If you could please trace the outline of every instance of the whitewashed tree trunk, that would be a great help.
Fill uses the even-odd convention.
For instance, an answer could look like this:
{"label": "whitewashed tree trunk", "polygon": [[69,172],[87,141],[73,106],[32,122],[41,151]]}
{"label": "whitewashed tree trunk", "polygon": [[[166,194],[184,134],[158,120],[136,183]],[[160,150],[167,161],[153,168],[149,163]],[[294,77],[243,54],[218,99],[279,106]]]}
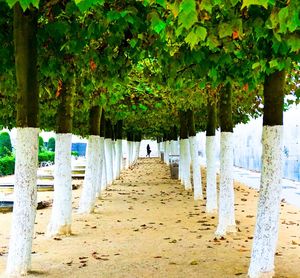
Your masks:
{"label": "whitewashed tree trunk", "polygon": [[194,200],[202,200],[203,198],[202,186],[201,181],[201,175],[200,160],[198,154],[198,145],[196,136],[190,136],[189,139],[190,151],[192,164],[193,174],[193,180],[194,196]]}
{"label": "whitewashed tree trunk", "polygon": [[126,141],[125,145],[124,145],[125,140],[123,138],[121,141],[121,171],[125,169],[126,169],[126,164],[124,152],[126,148],[126,146],[124,149],[124,146],[128,144],[127,143]]}
{"label": "whitewashed tree trunk", "polygon": [[225,236],[227,232],[235,232],[236,230],[235,218],[234,203],[234,198],[233,175],[233,132],[221,132],[221,139],[220,162],[220,181],[219,204],[219,220],[217,229],[215,233],[218,237]]}
{"label": "whitewashed tree trunk", "polygon": [[117,148],[116,141],[114,140],[112,140],[112,162],[113,168],[112,166],[113,176],[113,180],[116,180],[117,171],[116,167],[117,167],[116,157],[117,159]]}
{"label": "whitewashed tree trunk", "polygon": [[132,161],[131,165],[134,165],[136,161],[137,157],[136,159],[137,146],[137,142],[135,140],[132,144]]}
{"label": "whitewashed tree trunk", "polygon": [[101,187],[101,192],[105,190],[107,187],[107,173],[106,169],[107,165],[105,149],[105,141],[104,139],[103,146],[103,159],[102,170]]}
{"label": "whitewashed tree trunk", "polygon": [[79,203],[78,213],[92,213],[94,209],[94,206],[96,198],[96,191],[99,186],[95,183],[100,180],[97,176],[99,175],[100,148],[100,136],[95,135],[91,135],[88,140],[87,159],[87,163],[85,173],[85,177],[81,194],[81,197]]}
{"label": "whitewashed tree trunk", "polygon": [[178,141],[172,140],[171,141],[170,145],[171,143],[170,151],[171,155],[178,155]]}
{"label": "whitewashed tree trunk", "polygon": [[129,167],[129,156],[130,150],[129,141],[126,140],[125,143],[126,141],[125,147],[126,145],[126,151],[127,155],[125,163],[125,169],[128,169]]}
{"label": "whitewashed tree trunk", "polygon": [[113,157],[112,150],[112,140],[109,138],[105,138],[105,151],[106,169],[106,178],[107,186],[109,186],[112,184],[113,180],[113,160],[112,155]]}
{"label": "whitewashed tree trunk", "polygon": [[274,257],[276,249],[276,245],[278,236],[278,228],[280,205],[282,170],[282,140],[283,126],[278,125],[276,126],[263,126],[262,145],[263,145],[262,160],[262,165],[259,200],[258,202],[257,217],[252,248],[251,261],[248,273],[250,278],[265,277],[273,277],[274,273]]}
{"label": "whitewashed tree trunk", "polygon": [[206,212],[209,213],[214,213],[216,212],[218,207],[217,204],[217,194],[216,173],[216,169],[215,148],[215,136],[206,136],[206,164],[207,168],[206,175]]}
{"label": "whitewashed tree trunk", "polygon": [[133,164],[136,164],[139,156],[140,146],[140,142],[134,142],[133,155],[134,159],[133,160]]}
{"label": "whitewashed tree trunk", "polygon": [[116,151],[117,149],[116,156],[116,168],[117,170],[116,179],[119,179],[120,178],[120,174],[121,172],[123,159],[122,150],[122,140],[120,139],[118,139],[116,143]]}
{"label": "whitewashed tree trunk", "polygon": [[[14,205],[13,209],[11,233],[9,244],[9,249],[7,261],[6,272],[9,276],[19,277],[27,272],[31,267],[31,259],[32,243],[37,202],[37,185],[38,149],[38,135],[39,129],[26,127],[27,128],[17,128],[16,147],[15,179],[14,192]],[[2,223],[3,226],[6,223]]]}
{"label": "whitewashed tree trunk", "polygon": [[96,193],[96,197],[100,198],[101,196],[102,188],[105,187],[104,181],[105,177],[105,171],[103,170],[104,166],[103,167],[104,161],[104,153],[105,155],[104,146],[104,137],[100,137],[100,153],[98,169],[98,179],[99,179],[97,183]]}
{"label": "whitewashed tree trunk", "polygon": [[158,145],[158,154],[160,159],[161,159],[162,147],[162,142],[159,142]]}
{"label": "whitewashed tree trunk", "polygon": [[127,167],[128,169],[131,165],[132,161],[132,143],[131,141],[127,141],[127,163],[128,167]]}
{"label": "whitewashed tree trunk", "polygon": [[164,163],[168,163],[166,161],[167,153],[166,155],[167,151],[167,142],[165,141],[163,141],[163,147],[164,159]]}
{"label": "whitewashed tree trunk", "polygon": [[183,184],[182,166],[183,160],[183,152],[182,154],[183,148],[183,143],[181,138],[179,141],[179,153],[180,157],[179,162],[179,169],[178,178],[181,182]]}
{"label": "whitewashed tree trunk", "polygon": [[181,171],[183,184],[186,190],[191,190],[192,188],[190,170],[190,165],[191,161],[190,160],[189,139],[182,139],[181,142],[182,143],[181,150],[182,150],[181,155],[182,160],[181,167]]}
{"label": "whitewashed tree trunk", "polygon": [[168,166],[170,164],[169,161],[170,146],[170,141],[166,141],[166,146],[165,151],[166,149],[165,156],[165,162]]}
{"label": "whitewashed tree trunk", "polygon": [[47,231],[48,236],[54,236],[58,234],[69,235],[71,234],[72,210],[72,189],[71,156],[72,134],[65,134],[56,134],[55,160],[54,171],[54,193],[52,210],[51,219]]}

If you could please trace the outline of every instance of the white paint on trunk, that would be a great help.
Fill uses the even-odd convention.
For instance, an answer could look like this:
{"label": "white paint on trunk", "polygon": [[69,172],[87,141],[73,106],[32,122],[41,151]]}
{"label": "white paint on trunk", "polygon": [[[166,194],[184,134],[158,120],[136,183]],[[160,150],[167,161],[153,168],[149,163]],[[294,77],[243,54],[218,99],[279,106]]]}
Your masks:
{"label": "white paint on trunk", "polygon": [[182,139],[181,142],[181,159],[179,159],[183,162],[179,164],[181,164],[181,169],[182,181],[184,186],[186,190],[191,190],[192,188],[191,180],[190,167],[190,162],[191,164],[190,158],[190,154],[189,139]]}
{"label": "white paint on trunk", "polygon": [[216,147],[215,143],[216,139],[215,136],[206,136],[206,162],[207,166],[206,177],[206,212],[209,213],[213,213],[217,212],[217,194],[216,175],[216,164],[215,151]]}
{"label": "white paint on trunk", "polygon": [[131,141],[127,141],[127,147],[128,145],[127,152],[127,169],[131,166],[132,160],[132,143]]}
{"label": "white paint on trunk", "polygon": [[60,234],[67,235],[71,235],[72,209],[72,186],[71,163],[71,154],[72,134],[56,134],[55,160],[54,171],[54,191],[52,211],[51,215],[51,219],[47,229],[48,236],[54,236]]}
{"label": "white paint on trunk", "polygon": [[193,136],[189,137],[189,142],[190,148],[191,160],[193,176],[194,199],[195,200],[202,200],[203,198],[202,186],[201,182],[201,175],[200,160],[198,154],[198,144],[196,136]]}
{"label": "white paint on trunk", "polygon": [[39,129],[26,127],[27,128],[17,128],[16,145],[15,181],[14,190],[14,204],[12,220],[11,234],[9,244],[9,249],[6,270],[7,275],[12,276],[19,277],[26,274],[31,267],[31,259],[32,243],[37,202],[37,185],[38,149],[38,135]]}
{"label": "white paint on trunk", "polygon": [[109,186],[112,184],[113,180],[113,162],[112,143],[112,139],[108,138],[105,138],[105,153],[106,171],[106,178],[107,186]]}
{"label": "white paint on trunk", "polygon": [[122,142],[121,145],[121,159],[122,157],[121,162],[121,171],[125,169],[126,169],[126,158],[124,154],[126,152],[127,146],[127,141],[123,139],[120,141]]}
{"label": "white paint on trunk", "polygon": [[114,140],[112,140],[112,162],[113,168],[112,166],[113,176],[113,180],[116,180],[117,171],[116,170],[116,159],[117,153],[116,155],[117,149],[116,151],[117,146],[116,145],[116,141]]}
{"label": "white paint on trunk", "polygon": [[129,162],[130,156],[129,158],[130,152],[130,142],[126,140],[126,145],[125,143],[126,149],[126,153],[127,155],[125,163],[125,169],[128,169],[129,167]]}
{"label": "white paint on trunk", "polygon": [[93,212],[96,198],[96,191],[99,185],[96,184],[99,180],[98,176],[99,172],[100,150],[100,136],[92,135],[88,138],[87,158],[87,162],[85,172],[85,176],[83,184],[83,188],[81,193],[81,197],[79,203],[78,213],[89,213]]}
{"label": "white paint on trunk", "polygon": [[116,153],[116,166],[117,172],[116,179],[119,179],[120,178],[120,174],[122,169],[122,163],[123,159],[122,150],[122,140],[120,139],[118,139],[116,143],[116,148],[117,152]]}
{"label": "white paint on trunk", "polygon": [[163,159],[164,163],[167,163],[166,159],[167,155],[167,142],[165,141],[163,141],[163,146],[164,160]]}
{"label": "white paint on trunk", "polygon": [[217,229],[215,233],[217,237],[225,236],[227,232],[235,232],[236,230],[235,218],[234,203],[233,170],[233,132],[221,132],[221,136],[220,164],[220,181],[219,204],[219,214],[218,225]]}
{"label": "white paint on trunk", "polygon": [[136,163],[139,157],[140,148],[141,144],[141,141],[137,142],[136,143],[135,158],[135,163]]}
{"label": "white paint on trunk", "polygon": [[104,161],[104,137],[100,137],[100,153],[98,169],[98,179],[96,191],[96,197],[100,198],[101,196],[102,189],[103,187],[105,188],[104,180],[105,178],[105,171],[103,170],[104,166],[103,167]]}
{"label": "white paint on trunk", "polygon": [[179,153],[180,157],[179,164],[179,171],[178,178],[181,182],[182,185],[183,183],[182,167],[183,159],[183,152],[182,154],[183,148],[183,143],[181,138],[179,141]]}
{"label": "white paint on trunk", "polygon": [[282,187],[281,185],[282,173],[282,150],[283,126],[280,125],[276,126],[263,126],[262,143],[263,148],[262,157],[262,165],[259,200],[258,202],[257,217],[252,248],[251,261],[248,273],[250,278],[267,277],[273,277],[274,273],[274,259],[278,235],[278,227],[280,207],[280,199]]}
{"label": "white paint on trunk", "polygon": [[178,141],[174,140],[171,140],[170,153],[172,155],[177,155],[179,154],[178,149]]}
{"label": "white paint on trunk", "polygon": [[166,141],[165,150],[166,150],[165,153],[165,162],[168,166],[170,164],[169,161],[170,146],[170,141]]}
{"label": "white paint on trunk", "polygon": [[107,187],[107,176],[106,165],[107,165],[105,149],[105,140],[104,138],[103,145],[103,159],[102,170],[101,187],[101,191],[104,191]]}

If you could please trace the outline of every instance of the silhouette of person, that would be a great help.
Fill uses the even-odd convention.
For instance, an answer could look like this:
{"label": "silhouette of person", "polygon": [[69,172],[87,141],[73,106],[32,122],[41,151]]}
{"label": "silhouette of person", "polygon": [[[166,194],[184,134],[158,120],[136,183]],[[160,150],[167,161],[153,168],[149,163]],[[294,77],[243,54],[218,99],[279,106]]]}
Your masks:
{"label": "silhouette of person", "polygon": [[150,157],[151,150],[149,144],[147,144],[147,153],[146,158],[147,156]]}

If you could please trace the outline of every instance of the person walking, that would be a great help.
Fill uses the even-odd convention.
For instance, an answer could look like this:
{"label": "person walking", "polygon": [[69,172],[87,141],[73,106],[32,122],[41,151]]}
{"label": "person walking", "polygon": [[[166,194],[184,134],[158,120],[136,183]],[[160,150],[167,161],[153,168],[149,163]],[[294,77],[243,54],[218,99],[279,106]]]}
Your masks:
{"label": "person walking", "polygon": [[147,144],[147,153],[146,158],[147,156],[150,157],[151,150],[149,144]]}

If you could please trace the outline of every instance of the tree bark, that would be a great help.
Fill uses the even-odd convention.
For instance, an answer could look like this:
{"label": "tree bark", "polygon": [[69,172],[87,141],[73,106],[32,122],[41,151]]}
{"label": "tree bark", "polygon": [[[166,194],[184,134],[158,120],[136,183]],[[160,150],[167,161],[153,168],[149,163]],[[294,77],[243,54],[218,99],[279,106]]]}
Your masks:
{"label": "tree bark", "polygon": [[72,129],[73,107],[72,102],[75,83],[74,85],[74,76],[70,76],[64,80],[59,97],[58,97],[60,102],[58,107],[57,128],[56,132],[59,133],[72,133]]}
{"label": "tree bark", "polygon": [[217,195],[216,174],[216,170],[215,147],[216,149],[215,142],[216,118],[216,106],[215,102],[208,102],[207,108],[208,120],[207,118],[206,137],[206,163],[207,167],[206,176],[206,212],[210,213],[214,213],[217,209]]}
{"label": "tree bark", "polygon": [[266,277],[273,277],[274,273],[274,259],[278,235],[278,226],[280,207],[280,199],[282,187],[281,185],[282,173],[282,151],[283,129],[283,107],[284,95],[285,75],[285,71],[279,71],[271,74],[265,78],[264,89],[264,106],[263,127],[262,142],[263,146],[262,157],[262,165],[259,197],[256,223],[253,242],[250,266],[248,272],[250,278],[265,276]]}
{"label": "tree bark", "polygon": [[72,103],[74,87],[74,75],[71,75],[66,78],[62,84],[60,95],[58,97],[60,102],[57,113],[56,140],[54,175],[54,193],[53,204],[50,221],[47,230],[48,236],[54,236],[59,234],[70,235],[71,233],[72,211],[72,174],[71,157],[72,135],[72,120],[73,116],[72,107]]}
{"label": "tree bark", "polygon": [[38,150],[38,104],[39,98],[37,72],[37,10],[32,8],[29,9],[24,13],[18,2],[14,7],[14,35],[15,61],[17,85],[17,129],[16,152],[14,199],[14,205],[11,232],[7,262],[6,273],[10,276],[20,276],[26,274],[31,267],[31,256],[33,235],[37,201],[37,188],[36,184],[37,180]]}
{"label": "tree bark", "polygon": [[101,180],[100,187],[97,194],[100,199],[101,195],[101,192],[106,189],[107,185],[106,170],[105,149],[105,112],[102,108],[102,110],[100,122],[100,167],[99,165],[100,171],[100,178]]}
{"label": "tree bark", "polygon": [[98,190],[101,186],[100,173],[102,170],[100,167],[100,155],[101,157],[100,148],[101,148],[100,135],[101,110],[100,106],[93,106],[90,110],[89,120],[90,126],[89,125],[90,135],[88,141],[87,162],[83,187],[79,204],[78,213],[89,213],[93,212],[97,194]]}
{"label": "tree bark", "polygon": [[218,226],[216,231],[216,235],[220,237],[225,236],[227,232],[234,232],[235,230],[234,196],[233,177],[233,127],[232,118],[231,95],[231,86],[228,82],[223,88],[221,92],[220,101],[220,120],[221,134],[220,167],[220,181],[219,204],[219,219]]}

